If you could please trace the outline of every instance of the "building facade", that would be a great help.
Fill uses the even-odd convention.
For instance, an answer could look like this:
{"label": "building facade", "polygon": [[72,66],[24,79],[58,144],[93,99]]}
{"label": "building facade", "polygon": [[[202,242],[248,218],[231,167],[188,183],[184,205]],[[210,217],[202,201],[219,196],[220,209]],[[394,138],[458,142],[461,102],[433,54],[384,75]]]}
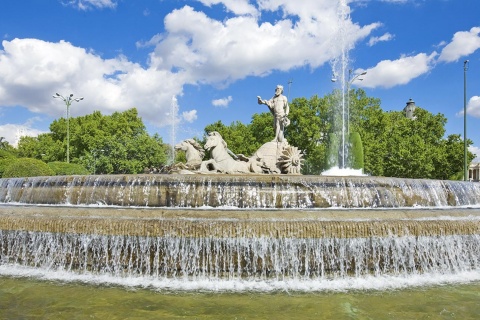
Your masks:
{"label": "building facade", "polygon": [[468,172],[469,181],[473,181],[477,182],[480,181],[480,163],[471,163],[469,166],[469,174]]}

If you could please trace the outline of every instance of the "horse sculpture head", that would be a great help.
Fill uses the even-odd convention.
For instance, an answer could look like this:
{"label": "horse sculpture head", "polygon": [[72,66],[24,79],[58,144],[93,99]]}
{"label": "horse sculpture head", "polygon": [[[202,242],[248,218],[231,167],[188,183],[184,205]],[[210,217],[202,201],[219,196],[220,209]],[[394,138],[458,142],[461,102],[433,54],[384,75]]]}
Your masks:
{"label": "horse sculpture head", "polygon": [[205,152],[203,148],[198,142],[193,139],[186,139],[174,146],[175,150],[179,150],[184,151],[186,152],[187,162],[187,164],[196,164],[197,162],[201,162],[205,154]]}
{"label": "horse sculpture head", "polygon": [[225,149],[227,148],[227,144],[223,139],[221,135],[217,132],[215,131],[211,131],[213,132],[209,132],[208,135],[206,142],[204,146],[205,150],[210,150],[218,146],[220,146],[224,148]]}
{"label": "horse sculpture head", "polygon": [[175,151],[176,150],[187,151],[188,147],[188,143],[189,144],[186,140],[184,140],[180,142],[174,146]]}

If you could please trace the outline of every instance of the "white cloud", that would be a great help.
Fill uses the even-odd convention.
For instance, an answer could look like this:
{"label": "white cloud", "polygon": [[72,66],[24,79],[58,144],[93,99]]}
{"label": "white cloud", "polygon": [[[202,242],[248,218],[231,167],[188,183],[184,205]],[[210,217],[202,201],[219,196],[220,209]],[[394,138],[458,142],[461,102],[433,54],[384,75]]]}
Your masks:
{"label": "white cloud", "polygon": [[182,112],[182,118],[186,121],[190,123],[194,122],[197,118],[197,110],[192,110],[188,111]]}
{"label": "white cloud", "polygon": [[[2,42],[3,48],[0,52],[0,106],[24,106],[33,112],[47,114],[53,117],[63,116],[66,106],[60,101],[51,97],[55,92],[66,95],[72,93],[78,97],[82,96],[86,99],[71,106],[71,116],[86,115],[96,110],[108,113],[136,107],[143,119],[157,126],[168,125],[172,118],[165,115],[170,112],[171,96],[182,96],[184,86],[205,84],[224,85],[249,76],[265,76],[276,70],[288,71],[294,68],[308,66],[315,68],[327,63],[341,52],[338,30],[344,30],[344,45],[351,49],[356,42],[366,38],[380,23],[363,26],[353,23],[349,17],[341,20],[337,1],[327,0],[305,0],[300,3],[288,0],[260,0],[255,11],[274,11],[285,17],[274,22],[260,22],[253,13],[254,8],[248,0],[236,1],[203,0],[204,4],[224,4],[229,11],[240,15],[218,20],[209,17],[204,13],[187,6],[167,14],[164,20],[165,32],[154,36],[147,42],[138,46],[155,46],[149,56],[148,67],[143,67],[122,56],[106,59],[89,50],[75,46],[66,41],[50,42],[34,39],[15,39]],[[111,0],[78,0],[67,2],[79,8],[114,8],[118,2]],[[194,121],[198,117],[195,109],[184,114],[185,121]],[[342,8],[346,14],[350,11],[348,7]]]}
{"label": "white cloud", "polygon": [[383,35],[379,37],[371,37],[368,42],[368,46],[372,46],[379,42],[389,41],[393,39],[394,37],[393,35],[387,32]]}
{"label": "white cloud", "polygon": [[384,60],[380,62],[374,67],[366,70],[362,69],[355,70],[355,73],[367,72],[362,81],[361,86],[370,88],[379,87],[390,88],[399,85],[403,85],[420,76],[430,71],[438,53],[434,52],[429,55],[422,53],[412,56],[403,56],[396,60]]}
{"label": "white cloud", "polygon": [[[471,97],[467,105],[467,114],[475,117],[480,118],[480,96],[474,96],[472,97]],[[463,112],[462,110],[462,114],[463,116]]]}
{"label": "white cloud", "polygon": [[474,154],[475,155],[475,159],[474,157],[473,162],[480,162],[480,148],[475,146],[471,146],[467,148],[469,149],[468,150]]}
{"label": "white cloud", "polygon": [[63,2],[64,5],[71,6],[80,10],[98,9],[109,8],[111,9],[116,8],[117,4],[116,1],[112,0],[68,0]]}
{"label": "white cloud", "polygon": [[122,111],[136,106],[143,118],[159,126],[166,125],[171,120],[164,115],[169,111],[171,103],[171,96],[182,95],[182,87],[186,82],[182,72],[175,73],[150,68],[146,69],[137,64],[127,61],[124,57],[120,56],[113,59],[104,59],[82,48],[78,48],[65,41],[54,43],[33,39],[15,39],[11,41],[2,41],[4,50],[0,52],[0,105],[5,106],[21,105],[33,112],[47,114],[54,117],[59,117],[64,115],[65,106],[60,100],[51,98],[55,92],[65,95],[73,93],[78,97],[83,96],[85,100],[71,105],[71,116],[85,115],[99,109],[105,112]]}
{"label": "white cloud", "polygon": [[[346,46],[352,47],[354,43],[368,36],[379,24],[373,24],[362,27],[347,20],[339,19],[336,3],[328,0],[305,1],[300,5],[296,2],[284,0],[264,0],[258,2],[261,10],[283,11],[284,15],[299,17],[298,21],[293,21],[287,18],[271,23],[267,22],[261,23],[253,16],[238,16],[220,21],[209,18],[205,13],[197,11],[188,6],[175,10],[165,17],[165,34],[155,36],[147,43],[156,46],[150,57],[151,67],[169,70],[183,70],[192,82],[217,84],[228,83],[250,76],[264,76],[275,70],[287,71],[293,68],[304,66],[317,67],[339,55],[341,50],[338,39],[338,30],[344,30]],[[342,22],[342,28],[338,28]]]}
{"label": "white cloud", "polygon": [[0,125],[0,137],[4,137],[6,141],[8,141],[11,146],[17,147],[18,141],[21,136],[30,136],[35,137],[42,133],[46,133],[45,132],[35,129],[31,127],[31,121],[27,121],[27,123],[23,124],[8,124]]}
{"label": "white cloud", "polygon": [[233,100],[231,96],[227,96],[229,97],[213,100],[212,101],[212,105],[216,107],[221,107],[225,108],[228,107],[229,103]]}
{"label": "white cloud", "polygon": [[462,57],[470,54],[474,52],[480,48],[480,27],[473,27],[468,31],[464,31],[456,32],[453,37],[452,41],[445,46],[442,51],[439,57],[439,61],[452,62],[456,61]]}

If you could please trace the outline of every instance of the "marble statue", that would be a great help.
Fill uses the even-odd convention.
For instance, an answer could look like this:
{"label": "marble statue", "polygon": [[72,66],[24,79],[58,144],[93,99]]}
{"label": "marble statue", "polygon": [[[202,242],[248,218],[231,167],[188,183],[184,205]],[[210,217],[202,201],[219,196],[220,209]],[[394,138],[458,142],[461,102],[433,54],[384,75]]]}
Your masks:
{"label": "marble statue", "polygon": [[275,91],[275,95],[269,100],[264,100],[259,96],[257,96],[258,104],[263,104],[267,105],[270,111],[274,117],[274,123],[275,139],[272,141],[279,142],[284,142],[284,130],[290,123],[288,117],[289,111],[289,107],[287,98],[283,94],[283,86],[277,84]]}
{"label": "marble statue", "polygon": [[205,155],[205,151],[201,145],[193,139],[188,139],[182,141],[174,146],[175,150],[180,150],[185,152],[186,160],[187,160],[185,164],[183,169],[190,169],[195,170],[199,168]]}

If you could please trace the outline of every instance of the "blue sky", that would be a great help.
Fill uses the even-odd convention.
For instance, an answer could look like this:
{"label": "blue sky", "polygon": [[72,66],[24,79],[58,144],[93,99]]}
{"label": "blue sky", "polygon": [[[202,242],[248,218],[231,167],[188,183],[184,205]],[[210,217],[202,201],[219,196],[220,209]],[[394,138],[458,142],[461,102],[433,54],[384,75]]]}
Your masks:
{"label": "blue sky", "polygon": [[[167,143],[172,141],[171,130],[174,121],[175,141],[195,136],[201,137],[205,126],[218,120],[228,124],[237,120],[248,124],[253,114],[267,111],[266,107],[256,104],[256,96],[271,97],[277,84],[282,84],[290,98],[329,94],[339,83],[331,83],[332,71],[343,47],[349,49],[349,66],[355,74],[366,71],[363,81],[354,81],[354,85],[363,88],[369,96],[381,98],[383,110],[402,110],[410,97],[420,106],[435,114],[442,113],[447,117],[446,134],[463,134],[464,78],[464,61],[469,60],[467,75],[467,137],[474,141],[473,153],[480,153],[480,5],[477,0],[257,0],[42,0],[1,0],[0,8],[0,134],[14,145],[18,133],[30,135],[46,132],[51,121],[65,115],[65,105],[58,99],[52,99],[52,93],[72,94],[85,99],[71,106],[71,116],[85,115],[99,109],[104,115],[136,107],[151,134],[159,133]],[[174,96],[179,109],[172,108]]]}

